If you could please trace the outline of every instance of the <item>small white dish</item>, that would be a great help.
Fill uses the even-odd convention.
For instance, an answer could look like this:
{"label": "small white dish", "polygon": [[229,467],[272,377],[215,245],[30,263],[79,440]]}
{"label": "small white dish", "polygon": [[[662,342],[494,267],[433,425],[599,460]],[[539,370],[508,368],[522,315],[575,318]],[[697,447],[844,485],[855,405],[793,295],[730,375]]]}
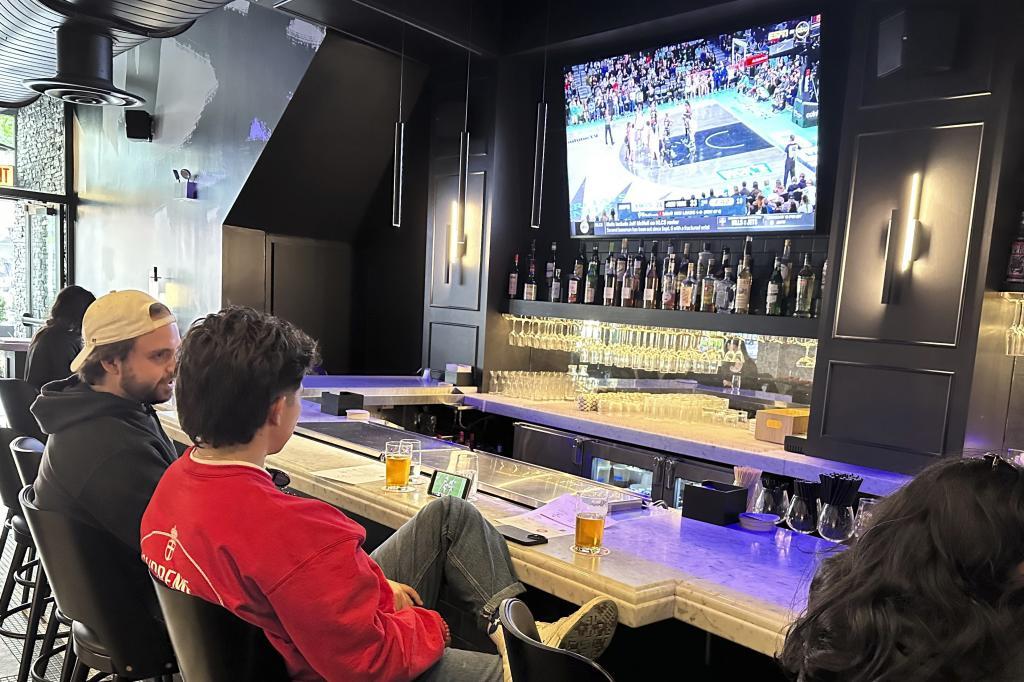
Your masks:
{"label": "small white dish", "polygon": [[780,520],[780,516],[773,514],[751,513],[739,513],[739,521],[741,526],[746,529],[756,532],[768,532],[774,530],[777,524]]}

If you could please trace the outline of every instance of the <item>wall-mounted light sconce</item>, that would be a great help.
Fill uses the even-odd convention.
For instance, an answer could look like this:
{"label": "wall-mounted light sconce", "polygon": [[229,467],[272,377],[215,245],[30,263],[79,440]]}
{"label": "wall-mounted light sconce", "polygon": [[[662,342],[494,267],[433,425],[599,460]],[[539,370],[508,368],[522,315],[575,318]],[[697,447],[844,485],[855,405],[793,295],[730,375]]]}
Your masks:
{"label": "wall-mounted light sconce", "polygon": [[916,256],[916,240],[919,221],[919,216],[921,193],[921,172],[916,172],[911,176],[910,187],[910,195],[908,203],[908,211],[904,234],[903,248],[900,264],[900,273],[907,273],[910,269]]}
{"label": "wall-mounted light sconce", "polygon": [[453,269],[458,275],[457,281],[461,281],[461,261],[465,245],[465,239],[462,227],[464,220],[463,212],[458,201],[453,201],[451,207],[451,216],[447,231],[447,240],[445,274],[444,283],[448,284],[452,283]]}
{"label": "wall-mounted light sconce", "polygon": [[197,184],[196,179],[198,176],[190,172],[188,169],[183,168],[181,169],[172,169],[172,173],[178,185],[177,192],[177,198],[194,199],[198,199]]}
{"label": "wall-mounted light sconce", "polygon": [[912,266],[917,256],[917,249],[919,226],[919,215],[922,191],[923,173],[917,171],[911,175],[907,204],[905,209],[892,209],[887,231],[885,253],[885,265],[881,298],[881,304],[889,304],[898,302],[900,286],[911,277]]}
{"label": "wall-mounted light sconce", "polygon": [[1001,297],[1009,301],[1014,307],[1012,318],[1005,334],[1005,354],[1009,357],[1024,357],[1024,292],[1004,292],[999,293]]}

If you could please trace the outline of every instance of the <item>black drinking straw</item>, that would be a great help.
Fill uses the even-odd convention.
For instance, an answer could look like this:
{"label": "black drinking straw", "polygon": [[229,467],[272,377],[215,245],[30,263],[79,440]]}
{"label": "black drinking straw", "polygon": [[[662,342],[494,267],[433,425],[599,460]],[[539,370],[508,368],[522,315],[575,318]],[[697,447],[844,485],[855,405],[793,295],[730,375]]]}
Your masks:
{"label": "black drinking straw", "polygon": [[820,474],[821,500],[823,504],[828,504],[843,507],[852,507],[856,501],[860,487],[863,481],[861,477],[852,474],[834,473]]}

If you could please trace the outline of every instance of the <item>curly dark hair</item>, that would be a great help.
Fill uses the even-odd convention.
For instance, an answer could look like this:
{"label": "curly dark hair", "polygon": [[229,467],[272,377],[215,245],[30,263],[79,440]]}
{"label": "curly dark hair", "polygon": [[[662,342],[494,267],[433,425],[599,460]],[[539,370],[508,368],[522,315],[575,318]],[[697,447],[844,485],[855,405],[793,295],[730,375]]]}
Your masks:
{"label": "curly dark hair", "polygon": [[1001,459],[950,459],[927,468],[909,484],[879,504],[868,530],[845,551],[825,560],[812,584],[808,609],[791,628],[779,660],[784,668],[802,682],[846,682],[1023,679],[1019,646],[1024,632],[1024,472]]}
{"label": "curly dark hair", "polygon": [[265,422],[272,403],[281,396],[298,388],[302,379],[318,361],[317,342],[289,322],[247,307],[231,307],[198,320],[191,327],[181,345],[175,391],[178,414],[182,428],[197,446],[222,447],[248,443]]}

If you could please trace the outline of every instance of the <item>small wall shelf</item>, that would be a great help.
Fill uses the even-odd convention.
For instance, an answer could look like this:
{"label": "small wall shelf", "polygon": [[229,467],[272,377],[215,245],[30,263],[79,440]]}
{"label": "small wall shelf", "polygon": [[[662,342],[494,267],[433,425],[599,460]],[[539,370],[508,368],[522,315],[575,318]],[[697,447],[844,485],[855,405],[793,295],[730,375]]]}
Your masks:
{"label": "small wall shelf", "polygon": [[819,322],[816,318],[804,318],[725,314],[664,310],[651,310],[592,305],[515,300],[510,300],[508,310],[512,315],[562,318],[659,327],[717,331],[731,333],[804,338],[817,338]]}

